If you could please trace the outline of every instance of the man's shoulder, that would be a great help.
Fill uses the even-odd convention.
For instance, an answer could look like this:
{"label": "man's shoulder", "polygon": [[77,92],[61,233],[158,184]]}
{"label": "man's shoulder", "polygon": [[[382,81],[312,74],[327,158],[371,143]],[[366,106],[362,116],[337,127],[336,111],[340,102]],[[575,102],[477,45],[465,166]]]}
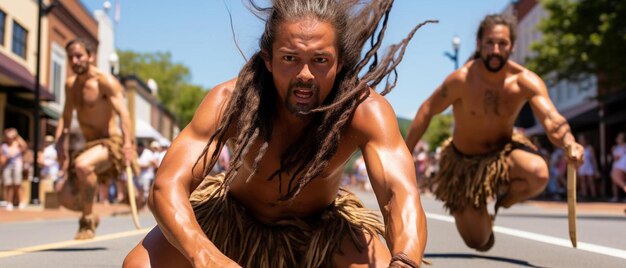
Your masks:
{"label": "man's shoulder", "polygon": [[467,82],[468,74],[471,72],[472,68],[472,62],[468,62],[467,64],[449,74],[446,78],[442,84],[442,86],[443,86],[449,89],[454,88],[460,87]]}
{"label": "man's shoulder", "polygon": [[511,72],[516,78],[517,83],[522,90],[528,90],[533,92],[545,89],[545,84],[542,78],[538,75],[532,71],[521,65],[511,61]]}
{"label": "man's shoulder", "polygon": [[395,115],[392,107],[386,98],[382,96],[374,90],[370,89],[370,92],[368,97],[356,107],[352,120],[352,126],[359,128],[366,126],[380,125],[391,118],[395,120]]}
{"label": "man's shoulder", "polygon": [[203,102],[201,104],[200,108],[205,108],[208,106],[221,106],[229,101],[234,91],[236,86],[237,78],[235,78],[219,84],[215,86],[211,89],[209,91],[206,95]]}
{"label": "man's shoulder", "polygon": [[212,90],[210,91],[223,96],[231,96],[234,91],[236,86],[237,78],[233,78],[233,79],[223,82],[217,85],[211,89]]}

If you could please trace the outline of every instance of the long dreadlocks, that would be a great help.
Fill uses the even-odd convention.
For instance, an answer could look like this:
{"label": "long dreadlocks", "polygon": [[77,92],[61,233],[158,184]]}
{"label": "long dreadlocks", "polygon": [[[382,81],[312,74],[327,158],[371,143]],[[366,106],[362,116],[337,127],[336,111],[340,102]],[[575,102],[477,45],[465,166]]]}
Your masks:
{"label": "long dreadlocks", "polygon": [[[338,42],[339,57],[343,65],[336,77],[332,91],[318,108],[300,114],[304,115],[311,114],[312,119],[299,138],[282,153],[280,167],[267,180],[278,178],[281,192],[284,174],[289,173],[286,193],[280,192],[282,201],[292,200],[307,184],[324,170],[337,150],[343,128],[350,120],[357,106],[369,96],[369,89],[373,88],[386,78],[386,85],[381,94],[385,95],[394,87],[397,79],[395,68],[400,63],[408,43],[418,28],[431,21],[427,21],[417,26],[399,43],[390,47],[379,62],[377,53],[387,28],[387,23],[393,0],[373,0],[366,3],[356,0],[272,0],[272,6],[265,8],[250,0],[251,10],[261,19],[265,13],[267,18],[264,32],[260,40],[260,50],[249,59],[239,74],[234,91],[229,101],[216,131],[211,137],[203,152],[194,166],[202,161],[204,174],[196,179],[204,178],[218,159],[219,150],[214,150],[208,162],[209,145],[215,142],[218,149],[225,144],[224,136],[234,123],[239,133],[235,138],[231,165],[225,176],[224,183],[229,186],[243,163],[243,158],[250,150],[253,143],[259,139],[262,143],[253,162],[251,175],[248,180],[256,174],[259,163],[268,148],[272,132],[273,122],[277,107],[275,91],[271,73],[265,68],[262,52],[268,53],[271,58],[273,40],[280,23],[287,21],[293,21],[310,16],[334,26]],[[361,57],[361,52],[369,39],[370,49]],[[369,64],[369,68],[359,78],[359,74]]]}

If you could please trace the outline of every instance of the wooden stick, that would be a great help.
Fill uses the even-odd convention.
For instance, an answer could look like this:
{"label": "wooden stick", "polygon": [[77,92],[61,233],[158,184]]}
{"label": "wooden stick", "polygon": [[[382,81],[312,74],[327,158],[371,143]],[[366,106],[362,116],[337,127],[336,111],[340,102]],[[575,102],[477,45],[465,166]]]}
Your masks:
{"label": "wooden stick", "polygon": [[137,230],[141,229],[141,227],[138,218],[137,207],[135,197],[135,189],[133,179],[133,174],[130,166],[129,164],[126,168],[127,186],[129,203],[131,208],[131,214],[133,222]]}
{"label": "wooden stick", "polygon": [[[575,249],[577,246],[576,223],[576,168],[574,164],[568,162],[567,167],[567,189],[568,211],[568,215],[569,235],[572,245]],[[568,150],[568,155],[571,155],[571,146]]]}

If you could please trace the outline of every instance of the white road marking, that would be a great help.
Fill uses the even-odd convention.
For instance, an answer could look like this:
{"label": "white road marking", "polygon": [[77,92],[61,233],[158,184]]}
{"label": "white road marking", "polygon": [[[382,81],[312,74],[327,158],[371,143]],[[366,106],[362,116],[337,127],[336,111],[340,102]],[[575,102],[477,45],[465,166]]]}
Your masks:
{"label": "white road marking", "polygon": [[[495,232],[513,236],[545,243],[564,247],[571,248],[571,243],[569,239],[564,239],[556,237],[540,234],[499,226],[494,226],[493,230]],[[577,249],[595,253],[619,258],[626,259],[626,250],[624,250],[598,245],[582,242],[577,242]],[[447,222],[454,223],[455,221],[454,217],[450,216],[431,213],[426,213],[427,218]]]}
{"label": "white road marking", "polygon": [[96,242],[116,239],[126,237],[140,235],[144,235],[148,233],[152,228],[145,228],[143,229],[123,232],[104,235],[96,236],[95,238],[87,240],[72,240],[40,245],[35,246],[12,249],[0,252],[0,258],[3,258],[13,256],[20,255],[33,252],[66,247],[90,243]]}

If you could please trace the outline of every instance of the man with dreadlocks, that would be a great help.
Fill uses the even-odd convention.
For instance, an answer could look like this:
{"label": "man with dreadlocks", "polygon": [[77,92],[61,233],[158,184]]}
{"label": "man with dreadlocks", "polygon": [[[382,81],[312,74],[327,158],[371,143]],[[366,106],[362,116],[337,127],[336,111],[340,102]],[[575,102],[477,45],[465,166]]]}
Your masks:
{"label": "man with dreadlocks", "polygon": [[[375,58],[383,33],[392,1],[374,1],[361,5],[362,1],[310,0],[273,0],[271,8],[260,8],[252,2],[252,8],[270,13],[260,42],[260,51],[252,56],[237,78],[217,86],[207,94],[189,126],[175,139],[159,169],[149,201],[158,224],[125,259],[124,267],[240,267],[417,267],[421,261],[426,241],[426,222],[416,185],[410,153],[402,140],[394,113],[388,102],[372,88],[394,70],[418,25],[400,45],[395,46],[377,63]],[[384,218],[384,225],[352,194],[339,187],[345,164],[357,148],[363,152],[370,179]],[[207,176],[226,141],[233,150],[231,165],[225,175]],[[371,37],[372,47],[361,60],[361,50]],[[371,59],[375,62],[361,78],[357,76]],[[383,233],[389,249],[380,241]],[[382,18],[378,39],[374,37]],[[393,86],[388,84],[383,94]]]}
{"label": "man with dreadlocks", "polygon": [[455,218],[457,229],[468,246],[479,251],[487,251],[493,246],[495,239],[492,231],[493,219],[489,214],[486,205],[489,198],[498,197],[495,206],[496,214],[499,207],[507,207],[535,196],[542,192],[548,182],[548,168],[546,162],[529,140],[519,134],[514,134],[514,123],[524,104],[529,102],[538,120],[542,123],[551,142],[558,147],[572,147],[572,153],[568,161],[578,164],[582,162],[582,147],[576,143],[565,118],[559,114],[550,99],[545,85],[539,76],[509,59],[515,39],[515,27],[511,19],[500,15],[489,15],[481,22],[477,35],[477,49],[475,55],[463,66],[448,76],[444,82],[419,108],[406,139],[408,148],[413,148],[426,130],[432,117],[452,105],[455,124],[452,140],[445,143],[441,154],[439,171],[433,181],[436,195]]}

